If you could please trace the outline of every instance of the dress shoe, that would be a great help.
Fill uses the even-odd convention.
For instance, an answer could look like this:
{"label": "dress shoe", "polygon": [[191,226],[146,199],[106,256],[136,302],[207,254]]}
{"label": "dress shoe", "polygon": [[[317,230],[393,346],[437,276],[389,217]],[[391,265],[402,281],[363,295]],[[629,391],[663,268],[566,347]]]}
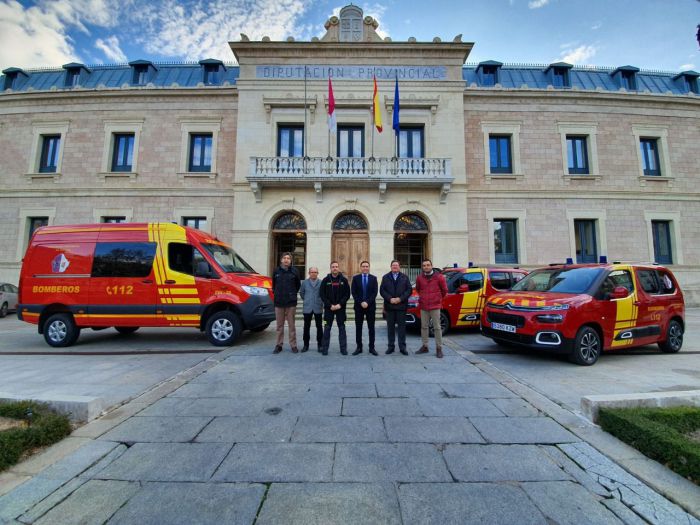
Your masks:
{"label": "dress shoe", "polygon": [[360,354],[364,352],[363,351],[361,348],[357,348],[353,353],[352,355],[355,356]]}
{"label": "dress shoe", "polygon": [[418,354],[425,354],[429,352],[429,350],[426,345],[422,345],[420,349],[414,353]]}
{"label": "dress shoe", "polygon": [[443,358],[443,355],[442,348],[438,346],[437,348],[436,346],[436,357],[439,358]]}
{"label": "dress shoe", "polygon": [[392,348],[390,348],[386,350],[385,354],[388,355],[394,353],[394,349]]}
{"label": "dress shoe", "polygon": [[301,350],[302,353],[304,353],[308,351],[309,350],[309,346],[308,345],[304,345]]}
{"label": "dress shoe", "polygon": [[401,348],[400,353],[404,355],[408,355],[408,353],[406,349],[402,349]]}
{"label": "dress shoe", "polygon": [[282,352],[282,346],[280,345],[276,345],[273,352],[274,354],[278,354],[278,353]]}
{"label": "dress shoe", "polygon": [[342,349],[341,351],[340,349],[340,353],[343,355],[347,355],[348,354],[347,350]]}
{"label": "dress shoe", "polygon": [[298,353],[298,348],[296,347],[292,347],[291,349],[292,353]]}
{"label": "dress shoe", "polygon": [[321,351],[321,354],[325,356],[328,356],[328,352],[326,349],[325,351]]}
{"label": "dress shoe", "polygon": [[369,353],[375,356],[378,356],[378,354],[374,348],[370,348],[369,351]]}

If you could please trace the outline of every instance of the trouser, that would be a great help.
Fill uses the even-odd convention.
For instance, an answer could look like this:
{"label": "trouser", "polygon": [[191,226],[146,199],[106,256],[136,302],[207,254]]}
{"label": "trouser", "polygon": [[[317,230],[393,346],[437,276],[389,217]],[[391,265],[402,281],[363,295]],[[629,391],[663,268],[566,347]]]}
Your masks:
{"label": "trouser", "polygon": [[324,319],[325,325],[323,334],[322,349],[323,352],[327,352],[329,348],[331,331],[334,319],[337,323],[339,332],[339,344],[341,352],[343,351],[347,351],[347,342],[345,325],[346,315],[345,310],[332,311],[326,309],[324,312]]}
{"label": "trouser", "polygon": [[398,344],[400,350],[406,350],[406,329],[405,325],[406,317],[406,310],[386,310],[386,315],[388,338],[388,349],[394,349],[395,343],[395,327],[398,326]]}
{"label": "trouser", "polygon": [[362,334],[363,323],[366,318],[369,338],[369,349],[375,349],[375,327],[376,307],[371,307],[366,309],[359,307],[354,308],[355,315],[356,337],[356,344],[359,349],[363,349]]}
{"label": "trouser", "polygon": [[290,307],[275,307],[276,327],[277,338],[276,345],[280,346],[283,344],[284,334],[284,324],[287,323],[288,327],[288,338],[290,346],[293,348],[297,348],[295,321],[296,306]]}
{"label": "trouser", "polygon": [[322,313],[304,313],[303,342],[304,346],[308,346],[310,341],[310,331],[312,319],[315,321],[316,331],[316,336],[317,344],[321,347],[323,338]]}
{"label": "trouser", "polygon": [[432,320],[434,335],[437,348],[438,347],[442,347],[442,334],[440,322],[440,317],[441,309],[433,309],[431,310],[421,310],[421,334],[422,344],[427,347],[429,343],[429,322]]}

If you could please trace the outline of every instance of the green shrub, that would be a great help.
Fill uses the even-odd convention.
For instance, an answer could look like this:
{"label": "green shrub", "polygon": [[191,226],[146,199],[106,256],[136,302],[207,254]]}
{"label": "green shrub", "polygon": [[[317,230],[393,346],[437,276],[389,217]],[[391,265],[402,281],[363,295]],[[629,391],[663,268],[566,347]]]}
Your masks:
{"label": "green shrub", "polygon": [[[71,426],[67,417],[54,412],[46,406],[32,401],[20,401],[6,403],[0,402],[0,417],[29,421],[29,426],[9,429],[0,432],[0,471],[5,469],[17,463],[24,453],[34,448],[46,446],[53,444],[70,434]],[[28,417],[28,411],[31,411],[32,417]]]}
{"label": "green shrub", "polygon": [[676,472],[697,484],[700,482],[700,444],[691,440],[686,434],[700,429],[700,408],[688,407],[675,407],[673,408],[652,408],[612,409],[602,408],[599,413],[599,421],[602,428],[638,450],[647,456],[664,464]]}

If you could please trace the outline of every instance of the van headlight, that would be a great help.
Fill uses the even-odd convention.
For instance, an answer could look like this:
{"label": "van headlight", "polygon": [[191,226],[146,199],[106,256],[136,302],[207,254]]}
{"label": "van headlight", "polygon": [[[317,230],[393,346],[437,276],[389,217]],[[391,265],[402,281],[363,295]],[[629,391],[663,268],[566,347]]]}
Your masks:
{"label": "van headlight", "polygon": [[265,296],[267,296],[269,293],[267,288],[259,287],[245,286],[241,286],[241,287],[244,291],[250,295]]}
{"label": "van headlight", "polygon": [[534,316],[536,320],[542,323],[562,323],[564,318],[562,314],[541,314]]}

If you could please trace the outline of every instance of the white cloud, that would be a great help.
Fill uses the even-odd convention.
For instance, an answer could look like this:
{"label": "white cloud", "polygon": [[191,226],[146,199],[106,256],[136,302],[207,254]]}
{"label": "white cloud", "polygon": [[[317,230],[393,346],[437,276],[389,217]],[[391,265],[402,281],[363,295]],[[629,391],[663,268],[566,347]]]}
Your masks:
{"label": "white cloud", "polygon": [[602,22],[598,21],[591,26],[591,30],[597,30],[601,28],[603,24]]}
{"label": "white cloud", "polygon": [[99,38],[95,41],[95,47],[102,51],[108,60],[116,62],[127,62],[128,59],[121,49],[120,46],[118,37],[114,36],[110,36],[103,40]]}
{"label": "white cloud", "polygon": [[695,67],[696,66],[692,63],[689,63],[681,65],[680,64],[679,69],[680,71],[693,70]]}
{"label": "white cloud", "polygon": [[594,57],[597,51],[596,47],[592,45],[582,45],[574,49],[565,50],[560,58],[561,61],[573,64],[584,64],[593,57]]}
{"label": "white cloud", "polygon": [[528,2],[528,7],[531,9],[536,9],[541,8],[549,4],[550,0],[532,0]]}

